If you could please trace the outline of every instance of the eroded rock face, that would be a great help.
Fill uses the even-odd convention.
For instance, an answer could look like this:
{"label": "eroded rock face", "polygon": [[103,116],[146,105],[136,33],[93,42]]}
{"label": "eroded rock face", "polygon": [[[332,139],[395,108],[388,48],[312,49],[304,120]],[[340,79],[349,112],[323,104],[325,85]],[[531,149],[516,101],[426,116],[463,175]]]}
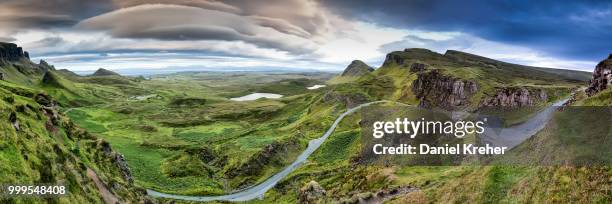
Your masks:
{"label": "eroded rock face", "polygon": [[341,76],[361,76],[367,73],[374,71],[374,68],[371,67],[363,62],[359,60],[354,60],[348,65],[344,71]]}
{"label": "eroded rock face", "polygon": [[518,107],[532,106],[538,102],[543,101],[547,101],[548,97],[545,91],[541,89],[531,90],[524,87],[505,87],[503,88],[499,88],[495,95],[487,97],[483,99],[480,105],[482,107],[507,107],[511,108]]}
{"label": "eroded rock face", "polygon": [[478,91],[478,86],[475,82],[444,75],[437,70],[432,70],[431,72],[419,73],[417,78],[413,83],[412,90],[420,102],[419,106],[428,108],[437,107],[448,110],[453,110],[469,104],[469,98]]}
{"label": "eroded rock face", "polygon": [[387,54],[384,62],[383,65],[384,66],[390,65],[394,63],[398,65],[403,65],[405,61],[404,57],[401,56],[397,54],[393,53],[388,53],[390,54]]}
{"label": "eroded rock face", "polygon": [[593,76],[589,83],[589,87],[585,90],[588,96],[591,96],[611,86],[612,86],[612,54],[610,54],[609,58],[600,62],[596,67],[593,73]]}
{"label": "eroded rock face", "polygon": [[22,47],[18,47],[16,44],[10,43],[0,42],[0,60],[16,61],[20,59],[21,58],[29,58],[29,53],[23,51]]}
{"label": "eroded rock face", "polygon": [[426,66],[425,64],[417,63],[413,63],[410,68],[410,72],[421,72],[426,70]]}
{"label": "eroded rock face", "polygon": [[308,183],[303,187],[299,190],[299,203],[309,204],[314,203],[318,203],[319,199],[324,197],[326,195],[326,191],[315,181],[311,181]]}

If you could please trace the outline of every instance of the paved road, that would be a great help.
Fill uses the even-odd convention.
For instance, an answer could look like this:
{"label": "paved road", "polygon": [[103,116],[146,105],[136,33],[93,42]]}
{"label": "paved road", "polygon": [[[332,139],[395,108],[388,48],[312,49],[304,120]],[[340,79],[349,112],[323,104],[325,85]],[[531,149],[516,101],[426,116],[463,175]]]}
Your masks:
{"label": "paved road", "polygon": [[[290,165],[280,172],[267,179],[266,181],[242,191],[226,195],[216,196],[190,196],[170,194],[163,193],[148,189],[147,192],[150,196],[183,200],[196,201],[245,201],[262,198],[266,192],[277,184],[281,180],[301,165],[313,152],[319,148],[322,144],[333,132],[342,119],[360,109],[374,104],[390,102],[392,101],[376,101],[374,102],[366,103],[350,109],[345,112],[338,117],[324,135],[319,138],[311,140],[306,150]],[[552,116],[552,114],[556,107],[564,103],[567,100],[563,100],[548,107],[524,123],[513,127],[491,130],[494,134],[487,135],[487,141],[496,145],[514,146],[518,144],[536,133],[544,127],[546,123]],[[409,106],[409,105],[396,102],[392,102],[400,105]]]}
{"label": "paved road", "polygon": [[218,196],[189,196],[169,194],[158,192],[148,189],[147,190],[148,194],[155,197],[159,197],[193,201],[246,201],[258,198],[263,198],[263,195],[280,181],[297,168],[302,165],[305,160],[316,150],[320,147],[325,140],[332,134],[337,126],[342,120],[344,118],[362,108],[368,106],[375,104],[389,102],[387,101],[376,101],[374,102],[366,103],[350,109],[345,112],[338,117],[324,135],[319,138],[311,140],[306,150],[300,154],[296,160],[282,171],[269,178],[264,182],[247,189],[246,190],[231,194]]}

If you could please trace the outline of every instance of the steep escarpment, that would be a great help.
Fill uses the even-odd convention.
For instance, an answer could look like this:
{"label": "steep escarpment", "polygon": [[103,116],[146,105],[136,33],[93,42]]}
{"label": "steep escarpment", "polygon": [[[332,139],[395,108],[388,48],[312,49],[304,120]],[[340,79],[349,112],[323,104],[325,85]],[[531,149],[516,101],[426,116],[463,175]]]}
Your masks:
{"label": "steep escarpment", "polygon": [[341,76],[361,76],[367,73],[374,71],[374,68],[373,68],[366,64],[362,61],[358,60],[354,60],[347,66]]}
{"label": "steep escarpment", "polygon": [[428,72],[419,73],[417,79],[412,84],[412,91],[420,101],[420,106],[430,108],[437,107],[449,110],[457,109],[469,105],[469,98],[478,91],[478,86],[476,82],[466,80],[450,76],[444,75],[438,70],[433,70]]}
{"label": "steep escarpment", "polygon": [[600,62],[596,67],[593,73],[592,78],[589,82],[589,86],[586,90],[587,95],[592,96],[601,91],[604,90],[612,85],[612,53],[608,58]]}

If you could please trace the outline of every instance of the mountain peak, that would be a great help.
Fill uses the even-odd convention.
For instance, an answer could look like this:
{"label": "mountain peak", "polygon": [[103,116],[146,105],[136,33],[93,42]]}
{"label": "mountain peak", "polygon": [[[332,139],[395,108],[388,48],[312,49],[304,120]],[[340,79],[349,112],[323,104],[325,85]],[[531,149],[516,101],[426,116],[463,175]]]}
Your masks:
{"label": "mountain peak", "polygon": [[99,68],[97,71],[92,74],[92,76],[119,76],[121,75],[117,73],[103,68]]}
{"label": "mountain peak", "polygon": [[362,61],[360,60],[353,60],[346,68],[342,74],[341,76],[361,76],[367,73],[374,71],[374,68],[373,68]]}

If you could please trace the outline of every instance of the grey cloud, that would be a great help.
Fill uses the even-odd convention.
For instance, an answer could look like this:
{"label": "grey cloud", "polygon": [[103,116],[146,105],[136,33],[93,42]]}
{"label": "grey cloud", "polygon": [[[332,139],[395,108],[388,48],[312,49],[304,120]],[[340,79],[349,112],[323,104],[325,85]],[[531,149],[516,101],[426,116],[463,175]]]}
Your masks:
{"label": "grey cloud", "polygon": [[12,42],[16,40],[15,38],[9,37],[0,37],[0,42]]}
{"label": "grey cloud", "polygon": [[112,5],[110,1],[104,0],[47,0],[43,1],[37,0],[5,0],[0,2],[0,26],[5,34],[9,34],[19,30],[35,28],[40,29],[46,29],[51,28],[72,26],[82,19],[100,14],[112,10]]}
{"label": "grey cloud", "polygon": [[235,13],[237,14],[243,12],[240,8],[226,4],[222,2],[217,1],[199,0],[113,0],[114,4],[121,8],[123,8],[141,5],[148,4],[162,4],[181,5],[201,8],[221,11],[226,12]]}
{"label": "grey cloud", "polygon": [[156,5],[142,5],[121,9],[85,20],[77,24],[77,28],[109,31],[114,37],[129,38],[149,38],[169,40],[209,40],[242,41],[264,47],[272,48],[300,54],[314,50],[314,44],[311,40],[294,35],[287,34],[271,28],[259,25],[257,21],[249,17],[237,15],[231,13],[185,6],[154,4]]}

